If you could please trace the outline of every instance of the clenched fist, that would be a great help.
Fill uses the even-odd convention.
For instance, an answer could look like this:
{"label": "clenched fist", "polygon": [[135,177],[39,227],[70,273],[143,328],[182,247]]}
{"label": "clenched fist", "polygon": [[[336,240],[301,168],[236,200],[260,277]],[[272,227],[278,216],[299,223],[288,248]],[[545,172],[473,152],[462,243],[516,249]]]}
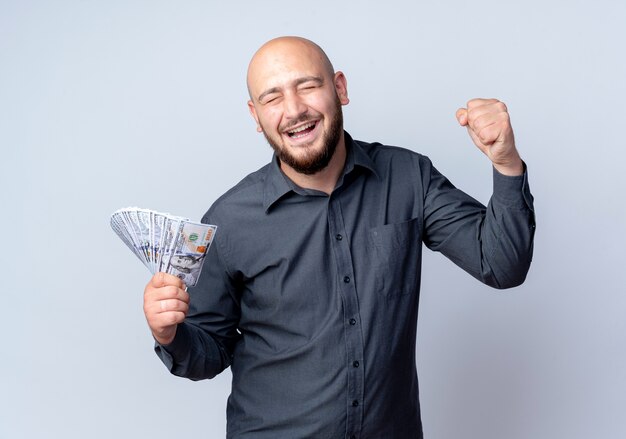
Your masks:
{"label": "clenched fist", "polygon": [[167,273],[159,272],[154,275],[146,286],[144,292],[144,312],[149,326],[155,339],[161,344],[165,345],[172,342],[176,333],[176,329],[178,324],[183,322],[188,312],[189,296],[185,289],[183,281],[177,277]]}
{"label": "clenched fist", "polygon": [[460,108],[456,113],[456,118],[461,126],[466,126],[469,134],[476,146],[487,155],[492,162],[494,167],[502,174],[512,176],[523,174],[523,164],[515,145],[514,137],[506,104],[495,99],[472,99],[467,104],[467,108]]}

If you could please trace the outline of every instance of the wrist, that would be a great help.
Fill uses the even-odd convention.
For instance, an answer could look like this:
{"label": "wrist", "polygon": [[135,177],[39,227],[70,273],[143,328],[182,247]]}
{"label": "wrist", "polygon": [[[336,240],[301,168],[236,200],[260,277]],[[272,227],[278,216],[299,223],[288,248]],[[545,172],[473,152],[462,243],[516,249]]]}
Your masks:
{"label": "wrist", "polygon": [[493,163],[493,167],[501,174],[507,176],[521,176],[524,172],[524,167],[523,162],[519,156],[513,160],[509,163],[503,164]]}

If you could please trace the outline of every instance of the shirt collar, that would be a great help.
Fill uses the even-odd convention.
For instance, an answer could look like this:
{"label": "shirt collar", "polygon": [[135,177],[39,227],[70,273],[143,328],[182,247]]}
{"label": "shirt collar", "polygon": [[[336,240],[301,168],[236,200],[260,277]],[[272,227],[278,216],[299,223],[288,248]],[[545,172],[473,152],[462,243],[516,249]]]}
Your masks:
{"label": "shirt collar", "polygon": [[[298,189],[298,186],[294,183],[284,174],[280,168],[279,161],[274,153],[272,161],[268,166],[268,171],[265,179],[263,201],[263,207],[267,213],[273,204],[280,200],[284,196],[289,193]],[[340,177],[339,182],[344,181],[346,175],[350,173],[358,167],[366,169],[370,171],[378,177],[374,163],[367,153],[358,142],[354,141],[350,135],[344,131],[344,135],[347,152],[346,162],[343,173]]]}
{"label": "shirt collar", "polygon": [[347,175],[357,167],[365,168],[370,171],[378,177],[379,175],[376,170],[375,164],[372,159],[359,143],[359,142],[353,140],[349,133],[344,131],[345,136],[345,141],[348,153],[347,155],[346,164],[344,168],[343,176]]}

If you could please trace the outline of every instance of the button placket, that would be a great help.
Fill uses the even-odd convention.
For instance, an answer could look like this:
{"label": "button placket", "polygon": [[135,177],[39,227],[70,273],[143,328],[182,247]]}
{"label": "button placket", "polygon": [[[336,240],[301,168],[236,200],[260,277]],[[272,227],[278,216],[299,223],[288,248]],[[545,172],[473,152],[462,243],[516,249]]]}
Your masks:
{"label": "button placket", "polygon": [[[360,320],[358,298],[349,241],[343,237],[350,236],[345,229],[340,204],[336,197],[330,196],[328,211],[328,221],[330,236],[333,242],[331,246],[335,257],[336,268],[339,279],[338,291],[341,295],[344,315],[346,316],[344,327],[346,346],[346,359],[359,359],[364,357],[362,333],[360,329]],[[347,383],[346,394],[348,405],[346,423],[347,431],[356,438],[360,435],[363,413],[362,401],[363,397],[364,376],[363,369],[358,360],[347,360]]]}

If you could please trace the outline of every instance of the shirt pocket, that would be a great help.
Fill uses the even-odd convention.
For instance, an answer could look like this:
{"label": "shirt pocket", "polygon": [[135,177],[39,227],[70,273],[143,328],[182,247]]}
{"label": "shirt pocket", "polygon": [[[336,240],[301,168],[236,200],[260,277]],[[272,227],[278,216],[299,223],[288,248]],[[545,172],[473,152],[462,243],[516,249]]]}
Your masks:
{"label": "shirt pocket", "polygon": [[407,221],[375,227],[370,230],[370,237],[372,245],[372,259],[375,275],[375,288],[378,293],[388,298],[414,294],[418,291],[420,278],[421,254],[422,243],[421,238],[421,221],[418,217]]}

